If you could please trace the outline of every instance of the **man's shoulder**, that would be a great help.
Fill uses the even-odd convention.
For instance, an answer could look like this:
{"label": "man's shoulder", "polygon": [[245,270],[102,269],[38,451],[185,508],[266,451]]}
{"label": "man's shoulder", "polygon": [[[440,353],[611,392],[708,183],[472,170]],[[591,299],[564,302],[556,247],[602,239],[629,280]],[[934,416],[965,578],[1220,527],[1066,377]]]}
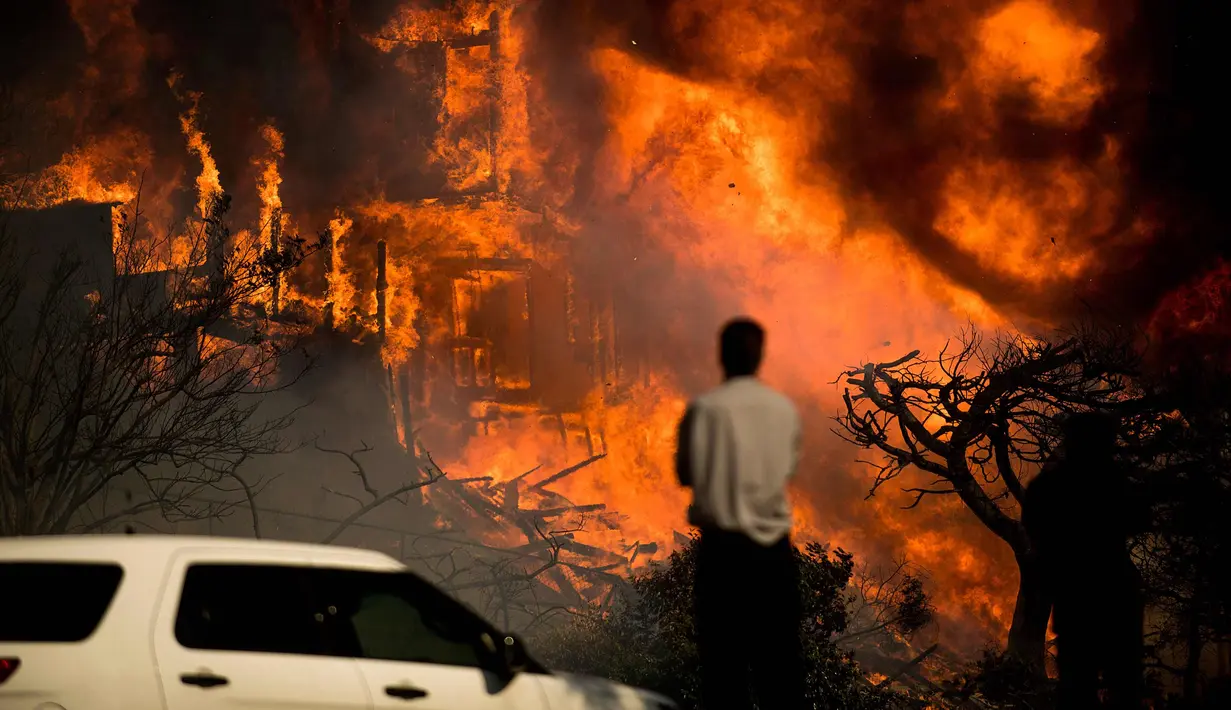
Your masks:
{"label": "man's shoulder", "polygon": [[750,402],[771,406],[780,411],[793,417],[798,416],[795,404],[784,394],[758,380],[749,378],[724,383],[696,398],[690,405],[694,410],[726,409]]}

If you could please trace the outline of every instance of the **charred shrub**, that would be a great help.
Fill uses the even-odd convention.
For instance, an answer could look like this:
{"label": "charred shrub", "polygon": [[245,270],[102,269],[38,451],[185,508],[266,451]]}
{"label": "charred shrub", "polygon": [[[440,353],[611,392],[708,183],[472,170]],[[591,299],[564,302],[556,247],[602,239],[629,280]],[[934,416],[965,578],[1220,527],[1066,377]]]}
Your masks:
{"label": "charred shrub", "polygon": [[972,700],[980,701],[998,708],[1019,708],[1035,710],[1048,710],[1054,707],[1054,682],[1038,674],[1037,669],[1015,655],[999,649],[987,649],[965,671],[946,685],[946,699],[957,704]]}
{"label": "charred shrub", "polygon": [[[546,665],[565,671],[600,676],[663,693],[675,699],[685,710],[699,707],[700,678],[692,609],[692,588],[696,559],[696,537],[687,546],[647,573],[632,579],[630,592],[617,598],[607,611],[578,614],[570,623],[537,636],[535,646]],[[852,556],[840,550],[830,552],[824,545],[810,544],[796,551],[799,563],[803,609],[801,629],[804,647],[809,699],[817,708],[881,709],[922,707],[913,698],[869,685],[849,653],[844,652],[832,641],[846,630],[849,619],[847,592],[853,571]]]}

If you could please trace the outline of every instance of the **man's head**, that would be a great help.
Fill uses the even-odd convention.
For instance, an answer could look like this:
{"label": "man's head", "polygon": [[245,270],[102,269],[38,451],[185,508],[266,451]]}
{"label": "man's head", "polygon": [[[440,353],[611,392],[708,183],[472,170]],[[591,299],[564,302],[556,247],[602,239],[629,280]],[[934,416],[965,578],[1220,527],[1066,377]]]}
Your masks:
{"label": "man's head", "polygon": [[1117,420],[1112,416],[1103,412],[1080,412],[1067,417],[1061,424],[1064,449],[1067,456],[1087,458],[1099,458],[1114,455],[1117,433]]}
{"label": "man's head", "polygon": [[725,376],[729,378],[753,375],[757,373],[763,356],[765,337],[764,329],[756,322],[747,318],[738,318],[728,322],[720,333],[720,360]]}

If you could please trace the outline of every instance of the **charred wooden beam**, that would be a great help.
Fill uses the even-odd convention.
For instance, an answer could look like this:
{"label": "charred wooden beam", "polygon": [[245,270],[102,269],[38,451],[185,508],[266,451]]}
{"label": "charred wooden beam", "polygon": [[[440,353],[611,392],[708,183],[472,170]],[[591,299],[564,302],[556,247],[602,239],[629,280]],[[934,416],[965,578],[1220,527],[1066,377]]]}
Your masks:
{"label": "charred wooden beam", "polygon": [[533,485],[532,488],[536,490],[542,490],[547,486],[572,474],[604,458],[607,454],[603,454],[595,455],[580,462],[564,469]]}
{"label": "charred wooden beam", "polygon": [[573,539],[572,533],[566,533],[547,539],[540,537],[525,544],[517,547],[507,548],[507,552],[523,555],[531,555],[551,549],[563,541]]}
{"label": "charred wooden beam", "polygon": [[385,342],[387,334],[387,293],[388,289],[387,266],[387,243],[383,239],[377,242],[377,278],[376,285],[378,330],[381,343]]}
{"label": "charred wooden beam", "polygon": [[587,504],[585,505],[576,505],[545,509],[527,509],[519,510],[518,513],[523,513],[536,518],[541,518],[556,517],[571,513],[581,513],[602,511],[606,509],[606,504]]}
{"label": "charred wooden beam", "polygon": [[604,549],[578,542],[572,539],[570,539],[561,543],[561,548],[586,557],[596,558],[600,559],[605,557],[610,558],[612,553]]}
{"label": "charred wooden beam", "polygon": [[[936,652],[940,647],[939,643],[932,645],[917,656],[901,666],[898,671],[882,680],[878,685],[881,686],[887,686],[900,678],[904,675],[909,675],[914,676],[913,670],[921,663]],[[920,679],[927,681],[927,679],[919,676]]]}
{"label": "charred wooden beam", "polygon": [[559,566],[555,566],[548,570],[547,575],[549,579],[557,584],[559,592],[568,600],[570,604],[580,606],[585,600],[583,596]]}
{"label": "charred wooden beam", "polygon": [[512,479],[511,483],[516,483],[539,470],[543,465],[539,464],[513,479]]}
{"label": "charred wooden beam", "polygon": [[501,518],[505,517],[505,512],[485,497],[462,485],[457,485],[452,487],[455,494],[471,509],[495,523]]}
{"label": "charred wooden beam", "polygon": [[658,550],[657,542],[643,543],[638,542],[625,550],[631,553],[627,563],[631,567],[641,554],[653,556]]}
{"label": "charred wooden beam", "polygon": [[600,524],[605,528],[609,530],[617,530],[621,529],[622,519],[624,517],[616,513],[606,512],[595,517],[595,521]]}
{"label": "charred wooden beam", "polygon": [[494,43],[491,37],[495,32],[491,29],[476,32],[470,35],[466,35],[450,38],[444,41],[444,45],[448,48],[454,50],[459,50],[482,46],[489,46]]}
{"label": "charred wooden beam", "polygon": [[500,257],[444,257],[433,261],[433,267],[459,274],[464,274],[475,270],[520,272],[529,270],[535,263],[532,259],[513,257],[504,258]]}
{"label": "charred wooden beam", "polygon": [[504,489],[504,509],[511,511],[515,511],[519,510],[519,489],[518,480],[515,479],[505,484]]}
{"label": "charred wooden beam", "polygon": [[622,563],[617,562],[590,568],[596,572],[606,572],[618,570],[624,566]]}
{"label": "charred wooden beam", "polygon": [[631,591],[631,586],[628,580],[624,576],[604,571],[578,564],[566,562],[560,564],[575,572],[579,576],[590,580],[595,583],[607,584],[611,587],[616,588],[622,591]]}

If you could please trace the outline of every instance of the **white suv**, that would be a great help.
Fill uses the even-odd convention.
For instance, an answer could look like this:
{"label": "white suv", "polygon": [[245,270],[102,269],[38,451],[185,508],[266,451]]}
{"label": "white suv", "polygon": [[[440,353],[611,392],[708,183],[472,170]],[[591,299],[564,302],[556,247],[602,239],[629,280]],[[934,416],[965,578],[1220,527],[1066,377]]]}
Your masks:
{"label": "white suv", "polygon": [[605,680],[550,672],[532,660],[517,638],[497,631],[480,617],[382,553],[342,547],[189,536],[72,536],[0,540],[0,710],[222,710],[226,708],[340,710],[507,710],[515,708],[642,710],[675,708],[666,698]]}

